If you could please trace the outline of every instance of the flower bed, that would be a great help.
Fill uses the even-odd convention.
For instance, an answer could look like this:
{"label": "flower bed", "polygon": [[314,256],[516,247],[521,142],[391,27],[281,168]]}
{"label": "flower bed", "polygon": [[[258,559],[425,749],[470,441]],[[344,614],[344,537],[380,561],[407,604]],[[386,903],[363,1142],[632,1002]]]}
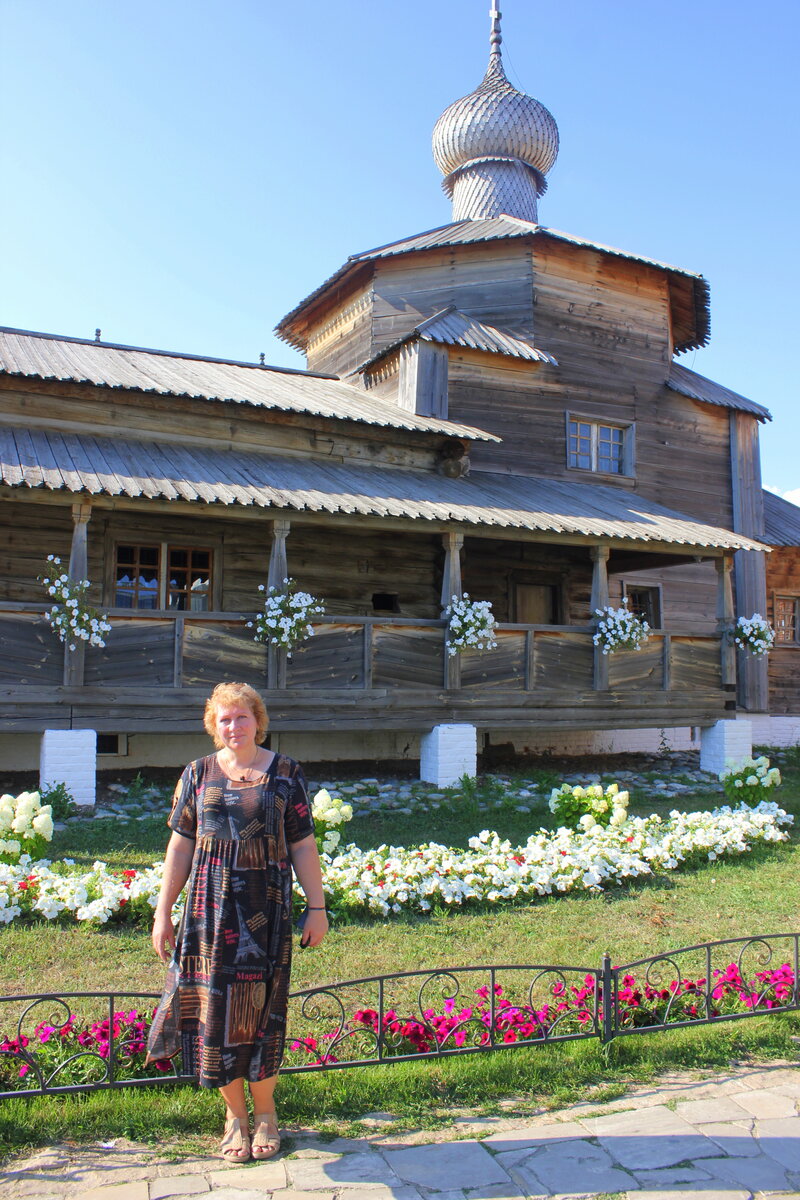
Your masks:
{"label": "flower bed", "polygon": [[[540,830],[518,847],[488,829],[471,839],[468,851],[431,843],[415,848],[381,846],[374,850],[362,850],[352,844],[336,856],[322,855],[325,887],[332,908],[383,914],[480,905],[488,903],[523,904],[549,894],[588,890],[597,892],[630,879],[678,869],[684,865],[747,853],[755,844],[785,841],[792,818],[771,801],[753,807],[723,807],[705,812],[629,818],[625,825],[604,827],[596,824],[587,830]],[[75,871],[69,860],[57,865],[23,855],[17,864],[0,864],[0,924],[23,918],[103,923],[114,919],[150,924],[164,870],[161,862],[146,870],[110,871],[104,862],[95,862],[90,872]]]}

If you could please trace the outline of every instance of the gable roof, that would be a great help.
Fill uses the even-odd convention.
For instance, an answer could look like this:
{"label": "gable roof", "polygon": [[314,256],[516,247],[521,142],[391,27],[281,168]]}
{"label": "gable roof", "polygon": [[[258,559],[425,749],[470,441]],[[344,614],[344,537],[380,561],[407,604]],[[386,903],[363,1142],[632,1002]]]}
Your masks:
{"label": "gable roof", "polygon": [[600,537],[639,543],[654,543],[714,549],[763,549],[760,543],[731,531],[708,525],[620,489],[596,484],[477,472],[454,480],[429,470],[385,468],[309,458],[183,444],[0,427],[0,482],[9,487],[300,511],[403,518],[421,522],[458,522],[469,526],[506,528],[560,534],[588,541]]}
{"label": "gable roof", "polygon": [[0,327],[0,375],[93,385],[99,387],[222,402],[351,421],[374,426],[439,434],[471,440],[498,441],[495,436],[473,427],[404,411],[356,386],[329,375],[81,339]]}
{"label": "gable roof", "polygon": [[533,342],[503,331],[460,312],[454,305],[450,305],[419,324],[407,335],[379,351],[355,369],[354,374],[363,370],[411,341],[422,340],[436,344],[451,345],[494,353],[557,366],[555,358],[534,346]]}
{"label": "gable roof", "polygon": [[676,363],[671,363],[669,376],[666,382],[668,387],[693,399],[718,406],[750,412],[761,421],[772,420],[770,412],[764,407],[719,384]]}
{"label": "gable roof", "polygon": [[800,507],[765,489],[763,493],[764,509],[764,541],[773,546],[800,547]]}
{"label": "gable roof", "polygon": [[450,246],[475,244],[507,239],[544,237],[647,265],[666,272],[677,279],[683,279],[692,286],[695,321],[695,336],[675,346],[676,353],[706,345],[710,332],[710,289],[703,275],[640,255],[517,218],[503,216],[455,222],[349,256],[346,262],[281,320],[275,330],[277,335],[293,346],[304,350],[306,340],[291,328],[296,318],[331,288],[356,275],[371,262],[404,254],[444,248]]}

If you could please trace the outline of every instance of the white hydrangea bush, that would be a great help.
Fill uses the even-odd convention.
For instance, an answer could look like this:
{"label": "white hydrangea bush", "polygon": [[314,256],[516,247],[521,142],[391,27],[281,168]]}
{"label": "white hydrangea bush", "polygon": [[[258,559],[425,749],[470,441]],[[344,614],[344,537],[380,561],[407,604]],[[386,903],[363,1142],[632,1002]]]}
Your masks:
{"label": "white hydrangea bush", "polygon": [[73,652],[79,642],[87,642],[91,647],[104,648],[106,636],[112,629],[107,614],[86,603],[85,596],[91,586],[89,579],[71,579],[67,573],[61,570],[61,559],[54,555],[48,555],[46,573],[38,577],[47,594],[54,601],[53,607],[44,614],[46,620],[62,642],[68,644]]}
{"label": "white hydrangea bush", "polygon": [[466,592],[460,597],[454,595],[443,611],[443,616],[448,622],[446,646],[449,655],[454,656],[468,650],[486,651],[496,648],[497,644],[495,636],[496,622],[490,601],[473,601]]}
{"label": "white hydrangea bush", "polygon": [[620,650],[639,650],[649,639],[650,627],[646,621],[638,617],[628,609],[627,598],[623,598],[622,606],[616,609],[611,606],[596,610],[594,615],[598,618],[596,631],[593,637],[594,644],[600,647],[604,655],[612,654]]}
{"label": "white hydrangea bush", "polygon": [[33,857],[43,852],[46,844],[52,840],[54,830],[51,805],[42,805],[39,791],[21,793],[15,797],[9,794],[0,795],[0,861],[16,862],[24,852]]}
{"label": "white hydrangea bush", "polygon": [[315,795],[312,802],[312,811],[318,848],[321,854],[332,855],[341,842],[341,834],[336,827],[352,820],[353,810],[351,805],[342,801],[340,797],[334,797],[325,789],[320,789]]}
{"label": "white hydrangea bush", "polygon": [[281,588],[272,585],[267,589],[261,584],[258,589],[264,596],[263,610],[256,615],[255,621],[247,621],[247,627],[255,630],[254,637],[255,641],[285,649],[289,653],[304,641],[314,635],[312,617],[324,615],[325,608],[322,602],[307,592],[299,590],[293,578],[285,578]]}
{"label": "white hydrangea bush", "polygon": [[754,613],[751,617],[739,617],[735,625],[730,632],[731,639],[738,648],[747,652],[756,657],[761,657],[768,654],[773,647],[775,639],[775,632],[769,622],[758,613]]}
{"label": "white hydrangea bush", "polygon": [[728,763],[719,775],[727,798],[731,803],[755,805],[764,799],[765,795],[773,789],[781,785],[782,781],[780,770],[776,767],[771,767],[769,758],[761,756],[757,758],[750,758],[739,764]]}
{"label": "white hydrangea bush", "polygon": [[628,818],[629,793],[620,789],[618,783],[612,783],[605,788],[601,784],[573,785],[564,782],[560,787],[552,789],[549,804],[550,811],[565,825],[587,831],[596,825],[622,827]]}

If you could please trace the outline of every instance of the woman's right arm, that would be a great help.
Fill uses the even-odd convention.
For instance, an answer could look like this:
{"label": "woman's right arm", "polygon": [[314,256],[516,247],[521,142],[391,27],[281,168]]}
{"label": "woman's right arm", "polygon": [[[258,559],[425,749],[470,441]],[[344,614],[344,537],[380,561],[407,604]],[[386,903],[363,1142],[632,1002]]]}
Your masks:
{"label": "woman's right arm", "polygon": [[195,846],[194,840],[173,831],[167,847],[163,878],[157,906],[155,911],[152,933],[152,944],[156,953],[163,962],[168,962],[175,947],[175,933],[172,918],[172,909],[190,875]]}

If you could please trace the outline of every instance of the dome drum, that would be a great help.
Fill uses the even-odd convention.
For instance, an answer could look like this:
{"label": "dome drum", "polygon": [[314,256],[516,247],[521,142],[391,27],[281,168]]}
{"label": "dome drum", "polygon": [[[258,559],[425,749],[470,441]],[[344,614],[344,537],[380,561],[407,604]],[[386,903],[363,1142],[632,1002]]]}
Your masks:
{"label": "dome drum", "polygon": [[456,221],[525,213],[525,219],[538,222],[538,197],[546,188],[546,182],[540,172],[517,159],[495,157],[478,159],[459,168],[443,180],[443,188],[452,201],[452,220]]}

